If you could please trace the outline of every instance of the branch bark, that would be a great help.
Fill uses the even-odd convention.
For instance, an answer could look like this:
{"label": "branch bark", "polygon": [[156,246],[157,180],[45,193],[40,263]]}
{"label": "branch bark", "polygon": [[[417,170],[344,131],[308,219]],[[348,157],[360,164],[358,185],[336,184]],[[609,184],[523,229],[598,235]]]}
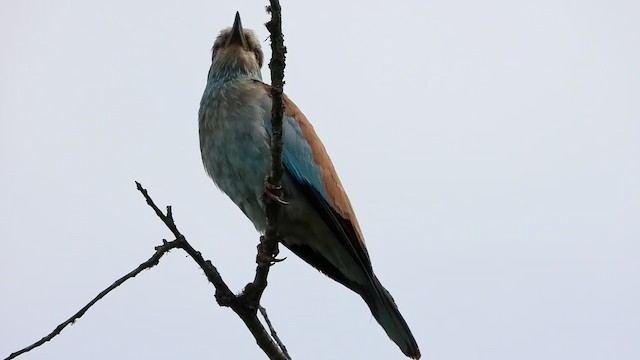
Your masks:
{"label": "branch bark", "polygon": [[264,196],[263,200],[266,210],[266,229],[265,234],[261,239],[258,250],[256,275],[253,282],[247,285],[244,293],[250,293],[254,304],[258,306],[263,292],[267,285],[267,279],[270,267],[276,262],[275,258],[278,253],[278,246],[279,238],[277,226],[282,198],[284,193],[281,180],[284,172],[282,161],[283,141],[283,119],[284,107],[283,94],[285,59],[286,50],[282,32],[281,8],[278,0],[270,0],[270,4],[266,9],[271,15],[271,20],[265,24],[270,33],[272,55],[269,65],[272,83],[271,88],[272,105],[271,120],[271,157],[272,169],[265,183],[265,194],[271,196]]}

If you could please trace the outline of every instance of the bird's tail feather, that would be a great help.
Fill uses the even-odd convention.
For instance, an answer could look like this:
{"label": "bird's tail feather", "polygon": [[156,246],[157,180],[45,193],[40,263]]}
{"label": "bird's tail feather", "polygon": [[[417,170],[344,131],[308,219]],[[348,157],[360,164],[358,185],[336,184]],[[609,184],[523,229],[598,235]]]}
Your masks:
{"label": "bird's tail feather", "polygon": [[397,344],[404,354],[413,359],[419,359],[421,355],[417,343],[412,334],[406,322],[400,313],[391,294],[385,289],[374,275],[371,287],[367,289],[361,294],[371,311],[373,316],[382,327],[393,342]]}

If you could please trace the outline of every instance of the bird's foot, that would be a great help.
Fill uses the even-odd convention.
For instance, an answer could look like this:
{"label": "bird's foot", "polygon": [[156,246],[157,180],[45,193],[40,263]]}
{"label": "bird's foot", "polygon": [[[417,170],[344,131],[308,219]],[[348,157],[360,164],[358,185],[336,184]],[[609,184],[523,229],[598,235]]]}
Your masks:
{"label": "bird's foot", "polygon": [[264,181],[264,186],[265,190],[263,196],[272,200],[282,205],[288,205],[290,204],[275,192],[282,193],[283,186],[276,186],[271,183],[268,175]]}
{"label": "bird's foot", "polygon": [[260,237],[260,242],[257,246],[257,254],[256,261],[259,265],[268,266],[274,265],[276,263],[284,261],[287,258],[277,258],[279,251],[276,243],[276,245],[272,252],[267,251],[264,245],[265,239],[264,235]]}

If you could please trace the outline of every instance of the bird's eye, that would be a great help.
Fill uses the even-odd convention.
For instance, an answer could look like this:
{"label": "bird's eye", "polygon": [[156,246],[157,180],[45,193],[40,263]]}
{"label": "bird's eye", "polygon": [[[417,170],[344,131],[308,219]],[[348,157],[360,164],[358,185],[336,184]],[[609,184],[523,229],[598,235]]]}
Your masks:
{"label": "bird's eye", "polygon": [[219,45],[214,45],[212,49],[212,59],[215,58],[216,54],[220,47]]}
{"label": "bird's eye", "polygon": [[259,66],[260,67],[262,67],[263,61],[263,54],[261,50],[260,49],[256,49],[255,51],[254,49],[254,53]]}

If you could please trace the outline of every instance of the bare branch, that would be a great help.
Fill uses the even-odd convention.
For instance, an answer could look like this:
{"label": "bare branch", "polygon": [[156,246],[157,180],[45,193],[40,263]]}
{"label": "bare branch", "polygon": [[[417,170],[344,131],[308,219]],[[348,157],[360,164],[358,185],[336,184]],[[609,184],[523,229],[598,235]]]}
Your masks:
{"label": "bare branch", "polygon": [[[154,255],[135,269],[116,281],[110,286],[101,292],[85,306],[70,318],[56,327],[51,333],[32,345],[11,354],[6,360],[12,359],[33,349],[51,340],[60,333],[64,328],[73,323],[85,314],[87,310],[110,292],[128,280],[134,277],[144,270],[152,267],[158,264],[160,259],[170,250],[178,248],[184,250],[198,265],[204,272],[206,277],[214,286],[216,290],[215,295],[216,300],[220,306],[231,308],[243,321],[251,332],[260,347],[270,359],[279,360],[287,360],[291,359],[286,353],[286,349],[279,339],[277,341],[272,338],[259,320],[255,307],[252,303],[247,302],[243,296],[236,296],[229,288],[214,265],[209,261],[204,259],[199,251],[195,250],[178,229],[173,218],[171,207],[167,207],[166,215],[160,210],[140,183],[136,182],[137,189],[141,192],[149,206],[153,209],[156,214],[176,237],[173,241],[168,242],[164,240],[162,245],[156,247]],[[270,323],[269,324],[271,331],[275,333]]]}
{"label": "bare branch", "polygon": [[277,342],[272,339],[258,318],[254,304],[247,301],[247,297],[243,295],[237,296],[233,294],[222,278],[214,265],[209,261],[204,259],[199,251],[195,250],[178,230],[173,218],[171,207],[167,207],[167,215],[163,214],[155,204],[146,191],[137,181],[136,183],[137,189],[142,193],[145,198],[147,203],[161,219],[169,229],[173,232],[177,239],[175,241],[179,242],[179,247],[189,254],[193,260],[197,263],[204,272],[206,277],[214,286],[216,290],[215,296],[216,300],[220,306],[231,308],[243,321],[254,337],[258,345],[270,359],[279,360],[287,360],[287,357]]}
{"label": "bare branch", "polygon": [[265,308],[261,306],[259,306],[259,310],[261,314],[265,320],[270,331],[270,333],[273,338],[277,343],[284,354],[287,358],[289,360],[291,360],[291,358],[287,351],[286,347],[282,342],[276,332],[268,316],[267,312]]}
{"label": "bare branch", "polygon": [[[284,170],[282,162],[283,113],[284,107],[283,96],[284,76],[286,48],[284,42],[282,31],[282,27],[281,8],[278,0],[270,0],[270,6],[267,7],[267,11],[271,14],[271,20],[265,24],[270,33],[272,54],[269,66],[271,73],[271,81],[272,111],[271,118],[272,134],[271,145],[272,171],[270,177],[270,185],[279,190],[282,196],[281,181]],[[272,201],[268,201],[267,206],[267,219],[276,220],[279,207]],[[272,230],[275,236],[275,230],[276,222],[272,221],[270,224],[272,228],[266,231]]]}
{"label": "bare branch", "polygon": [[240,296],[246,299],[253,308],[257,309],[263,293],[267,285],[267,279],[270,267],[279,260],[275,258],[278,253],[278,244],[279,238],[277,227],[279,217],[280,205],[287,205],[283,198],[284,193],[281,182],[284,171],[282,162],[283,134],[283,124],[284,103],[283,94],[285,58],[286,49],[284,43],[281,26],[281,8],[278,0],[270,0],[270,4],[267,8],[267,12],[271,13],[271,20],[265,24],[270,33],[272,53],[272,57],[269,64],[272,82],[271,89],[272,104],[271,123],[272,134],[271,139],[271,155],[272,169],[265,182],[265,195],[263,199],[266,209],[266,228],[265,235],[261,237],[258,247],[256,275],[253,282],[247,285]]}
{"label": "bare branch", "polygon": [[156,205],[149,195],[146,189],[143,188],[140,183],[136,181],[136,188],[144,197],[147,203],[154,211],[176,238],[175,242],[178,242],[177,247],[182,249],[190,255],[193,259],[203,270],[208,280],[213,284],[216,289],[216,298],[219,296],[224,297],[231,296],[235,296],[228,287],[215,267],[210,261],[206,261],[201,255],[200,252],[196,251],[179,231],[174,221],[171,207],[167,206],[167,215],[164,214]]}
{"label": "bare branch", "polygon": [[119,279],[100,293],[86,305],[70,318],[59,325],[49,334],[33,344],[25,348],[13,353],[6,358],[6,360],[12,359],[37,347],[38,347],[51,340],[56,336],[61,333],[62,330],[83,316],[86,312],[88,310],[101,299],[126,281],[136,276],[145,269],[149,269],[158,264],[160,259],[168,252],[172,249],[180,247],[178,241],[165,242],[163,245],[156,247],[156,251],[153,256],[141,264],[135,269]]}

